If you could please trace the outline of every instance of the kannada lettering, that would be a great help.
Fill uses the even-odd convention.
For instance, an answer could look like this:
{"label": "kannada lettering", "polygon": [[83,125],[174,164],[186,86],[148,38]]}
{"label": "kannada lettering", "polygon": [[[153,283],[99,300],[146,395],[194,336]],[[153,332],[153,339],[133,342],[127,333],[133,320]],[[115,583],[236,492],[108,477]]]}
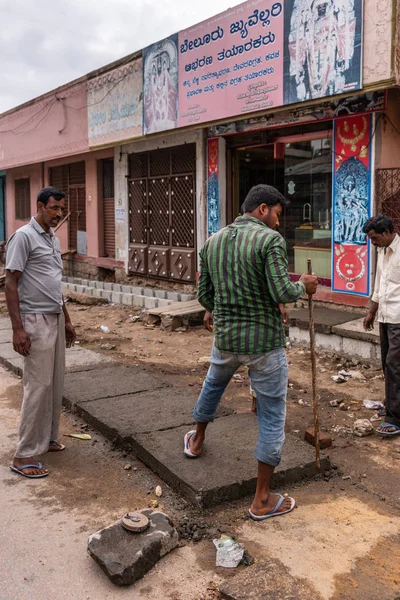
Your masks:
{"label": "kannada lettering", "polygon": [[130,103],[125,103],[120,106],[117,105],[111,108],[108,113],[108,117],[106,111],[97,112],[90,115],[89,126],[92,131],[97,127],[101,125],[105,125],[108,120],[110,122],[129,117],[135,114],[138,106],[138,102],[132,102]]}
{"label": "kannada lettering", "polygon": [[249,34],[249,28],[257,25],[261,22],[263,27],[269,26],[271,23],[271,18],[276,18],[280,16],[282,12],[282,5],[279,1],[272,6],[271,10],[267,9],[262,11],[255,9],[252,15],[248,17],[247,21],[242,20],[235,22],[230,25],[230,34],[240,33],[241,39],[246,39]]}
{"label": "kannada lettering", "polygon": [[208,33],[201,37],[196,38],[190,41],[186,39],[180,47],[180,52],[183,54],[189,51],[211,43],[223,38],[224,36],[224,30],[219,25],[216,30],[211,33],[212,34]]}
{"label": "kannada lettering", "polygon": [[213,62],[213,57],[211,56],[207,56],[209,57],[204,56],[204,57],[200,59],[198,58],[193,62],[185,65],[185,70],[186,72],[195,71],[200,68],[211,65]]}
{"label": "kannada lettering", "polygon": [[218,61],[222,61],[236,56],[241,54],[244,52],[250,52],[255,49],[271,44],[275,41],[276,37],[274,33],[270,31],[265,37],[261,35],[257,38],[253,40],[253,37],[249,41],[244,44],[240,45],[233,45],[232,48],[226,50],[224,49],[217,54]]}

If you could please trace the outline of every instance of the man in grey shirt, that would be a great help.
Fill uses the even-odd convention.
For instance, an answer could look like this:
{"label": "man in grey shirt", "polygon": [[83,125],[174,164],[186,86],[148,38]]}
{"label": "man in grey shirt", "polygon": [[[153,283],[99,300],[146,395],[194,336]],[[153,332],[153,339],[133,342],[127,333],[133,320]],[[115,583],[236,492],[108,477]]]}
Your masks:
{"label": "man in grey shirt", "polygon": [[52,230],[60,221],[64,207],[65,194],[56,188],[48,186],[40,191],[37,198],[37,215],[26,225],[17,230],[9,239],[6,249],[6,299],[13,330],[13,349],[24,357],[23,378],[24,393],[20,421],[18,443],[11,470],[25,477],[38,478],[48,476],[48,471],[34,457],[49,451],[62,451],[65,447],[57,441],[62,402],[65,365],[65,346],[69,347],[74,343],[76,335],[62,297],[62,263],[60,245]]}

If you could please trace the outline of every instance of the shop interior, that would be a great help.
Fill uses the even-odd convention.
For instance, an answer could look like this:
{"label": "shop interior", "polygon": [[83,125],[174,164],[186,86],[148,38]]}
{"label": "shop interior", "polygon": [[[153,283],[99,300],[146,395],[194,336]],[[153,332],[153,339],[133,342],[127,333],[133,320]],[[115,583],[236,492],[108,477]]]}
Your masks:
{"label": "shop interior", "polygon": [[231,188],[227,198],[233,199],[228,214],[231,221],[240,213],[240,208],[247,193],[253,186],[262,183],[273,185],[291,202],[283,211],[279,230],[287,242],[289,272],[299,275],[307,269],[307,259],[311,257],[314,271],[322,278],[331,280],[332,168],[332,144],[331,131],[324,122],[324,130],[304,135],[277,136],[272,141],[270,132],[262,132],[252,140],[247,135],[238,135],[227,138],[228,158],[228,178],[231,182]]}

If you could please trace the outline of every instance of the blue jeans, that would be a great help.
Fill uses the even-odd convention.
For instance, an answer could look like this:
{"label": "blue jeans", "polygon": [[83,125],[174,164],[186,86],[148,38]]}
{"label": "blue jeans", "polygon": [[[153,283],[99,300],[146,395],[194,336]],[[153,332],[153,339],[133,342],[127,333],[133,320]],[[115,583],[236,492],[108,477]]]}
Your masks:
{"label": "blue jeans", "polygon": [[257,413],[259,428],[259,437],[255,452],[255,458],[259,461],[275,467],[280,463],[282,449],[285,437],[284,429],[286,413],[286,400],[288,381],[288,367],[285,349],[279,348],[264,354],[248,355],[234,354],[218,350],[214,344],[210,360],[210,367],[201,392],[193,412],[194,419],[198,422],[205,423],[214,421],[217,408],[226,387],[234,374],[240,366],[248,367],[252,387],[256,393]]}

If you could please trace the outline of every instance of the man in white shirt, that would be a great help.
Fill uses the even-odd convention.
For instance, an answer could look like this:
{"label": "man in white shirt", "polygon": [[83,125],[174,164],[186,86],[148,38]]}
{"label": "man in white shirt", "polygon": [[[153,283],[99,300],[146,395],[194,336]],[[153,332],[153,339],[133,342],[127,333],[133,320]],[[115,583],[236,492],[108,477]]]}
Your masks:
{"label": "man in white shirt", "polygon": [[382,366],[385,376],[386,416],[377,433],[385,437],[400,435],[400,238],[394,231],[394,226],[392,220],[384,215],[377,215],[366,222],[363,229],[374,246],[378,247],[378,256],[374,291],[369,304],[369,311],[364,320],[364,329],[369,330],[373,329],[375,319],[378,314],[381,345]]}

